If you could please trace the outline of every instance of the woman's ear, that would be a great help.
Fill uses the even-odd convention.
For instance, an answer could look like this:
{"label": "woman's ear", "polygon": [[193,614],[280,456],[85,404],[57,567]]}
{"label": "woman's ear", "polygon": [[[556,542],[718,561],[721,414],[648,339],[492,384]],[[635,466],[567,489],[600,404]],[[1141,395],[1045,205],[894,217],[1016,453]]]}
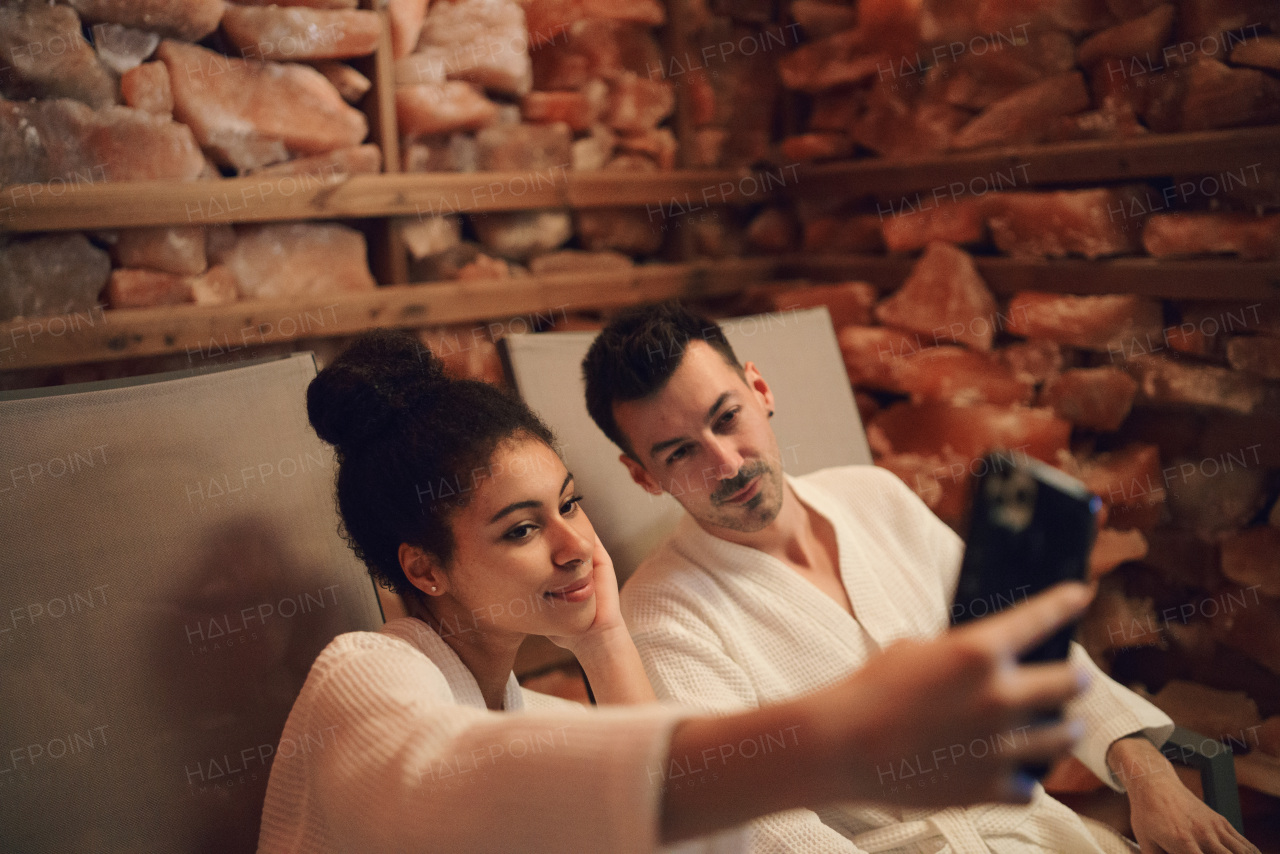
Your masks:
{"label": "woman's ear", "polygon": [[426,596],[443,595],[447,590],[447,580],[439,560],[436,556],[425,551],[421,547],[406,543],[402,543],[399,548],[398,556],[401,567],[409,581]]}

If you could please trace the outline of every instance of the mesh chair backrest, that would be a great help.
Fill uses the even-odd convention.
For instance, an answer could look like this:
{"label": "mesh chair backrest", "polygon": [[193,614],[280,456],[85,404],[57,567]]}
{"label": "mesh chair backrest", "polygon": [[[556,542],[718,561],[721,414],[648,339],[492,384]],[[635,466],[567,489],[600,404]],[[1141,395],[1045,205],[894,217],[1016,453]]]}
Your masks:
{"label": "mesh chair backrest", "polygon": [[285,718],[318,651],[341,631],[377,628],[382,623],[372,583],[337,533],[333,456],[307,424],[304,393],[316,367],[309,354],[222,370],[7,395],[0,400],[0,766],[0,848],[15,851],[254,851],[267,777],[275,751],[324,750],[338,734],[314,733],[301,744],[278,744]]}

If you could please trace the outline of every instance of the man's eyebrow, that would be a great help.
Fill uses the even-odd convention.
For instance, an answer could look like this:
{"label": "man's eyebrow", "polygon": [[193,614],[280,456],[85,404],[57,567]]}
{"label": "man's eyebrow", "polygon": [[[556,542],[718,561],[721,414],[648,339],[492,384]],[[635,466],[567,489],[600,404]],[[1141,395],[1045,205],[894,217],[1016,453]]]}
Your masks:
{"label": "man's eyebrow", "polygon": [[[524,500],[526,501],[515,502],[506,506],[499,511],[489,520],[487,524],[492,524],[498,521],[505,516],[515,511],[522,509],[530,509],[543,506],[543,502],[536,500]],[[563,493],[566,488],[573,478],[573,474],[571,472],[566,475],[559,492]]]}
{"label": "man's eyebrow", "polygon": [[[651,456],[656,456],[666,449],[679,444],[686,440],[686,437],[681,436],[658,442],[651,446],[650,452]],[[731,391],[726,391],[717,397],[708,411],[706,418],[708,422],[713,421],[717,413],[723,406],[732,393]]]}

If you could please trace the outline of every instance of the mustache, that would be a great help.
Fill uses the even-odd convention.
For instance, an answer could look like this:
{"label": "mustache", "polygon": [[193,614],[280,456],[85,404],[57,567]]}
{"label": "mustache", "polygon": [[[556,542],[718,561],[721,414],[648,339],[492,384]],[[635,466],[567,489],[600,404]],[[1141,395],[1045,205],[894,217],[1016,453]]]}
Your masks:
{"label": "mustache", "polygon": [[721,503],[746,487],[750,481],[759,475],[768,473],[770,469],[767,463],[761,460],[745,464],[734,477],[724,481],[711,493],[711,500],[716,503]]}

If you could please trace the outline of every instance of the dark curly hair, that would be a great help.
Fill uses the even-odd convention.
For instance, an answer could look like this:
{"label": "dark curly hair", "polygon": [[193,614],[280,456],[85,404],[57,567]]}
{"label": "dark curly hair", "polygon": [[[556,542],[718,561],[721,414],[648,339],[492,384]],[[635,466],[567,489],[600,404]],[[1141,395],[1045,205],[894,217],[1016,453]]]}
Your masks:
{"label": "dark curly hair", "polygon": [[693,312],[677,302],[671,301],[627,310],[612,319],[592,343],[582,363],[587,409],[594,422],[624,453],[639,461],[614,419],[613,406],[616,402],[640,400],[660,391],[681,364],[686,348],[691,341],[704,341],[741,375],[746,376],[732,348],[719,325],[714,321]]}
{"label": "dark curly hair", "polygon": [[487,465],[494,451],[505,441],[527,435],[555,448],[554,435],[523,401],[496,387],[482,382],[446,377],[440,360],[409,333],[385,330],[364,334],[311,381],[306,394],[309,421],[321,439],[335,447],[338,464],[336,487],[342,534],[377,582],[405,597],[419,594],[402,571],[398,555],[400,543],[415,544],[448,566],[455,547],[448,516],[468,501],[470,490],[446,486],[468,483],[469,474]]}

